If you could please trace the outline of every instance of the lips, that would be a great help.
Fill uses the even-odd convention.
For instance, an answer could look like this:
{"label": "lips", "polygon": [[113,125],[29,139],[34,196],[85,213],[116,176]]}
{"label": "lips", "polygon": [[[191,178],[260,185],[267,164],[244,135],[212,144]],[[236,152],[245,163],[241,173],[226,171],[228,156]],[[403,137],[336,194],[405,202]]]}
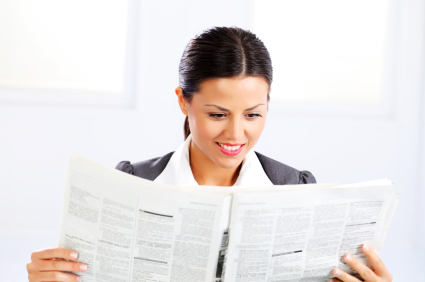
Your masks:
{"label": "lips", "polygon": [[238,144],[222,143],[216,142],[217,145],[221,152],[229,156],[234,156],[239,154],[242,150],[245,144]]}

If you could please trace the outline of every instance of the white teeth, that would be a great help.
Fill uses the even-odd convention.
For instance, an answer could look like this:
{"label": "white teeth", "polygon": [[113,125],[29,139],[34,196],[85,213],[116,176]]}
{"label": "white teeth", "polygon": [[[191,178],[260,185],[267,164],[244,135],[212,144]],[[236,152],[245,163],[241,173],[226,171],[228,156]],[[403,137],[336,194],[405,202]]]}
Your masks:
{"label": "white teeth", "polygon": [[218,144],[222,147],[227,150],[234,151],[238,150],[241,146],[241,145],[234,146],[230,146],[224,145],[218,142]]}

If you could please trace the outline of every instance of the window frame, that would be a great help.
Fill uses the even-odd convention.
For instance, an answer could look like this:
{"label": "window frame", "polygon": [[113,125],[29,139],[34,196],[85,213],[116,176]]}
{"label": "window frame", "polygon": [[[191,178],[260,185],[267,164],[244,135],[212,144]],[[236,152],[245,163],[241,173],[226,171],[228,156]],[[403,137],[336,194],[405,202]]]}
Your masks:
{"label": "window frame", "polygon": [[[362,118],[395,119],[395,106],[397,71],[397,49],[399,33],[398,17],[399,13],[398,8],[399,4],[397,0],[388,0],[388,12],[386,26],[385,43],[383,65],[382,94],[382,98],[380,102],[376,104],[354,103],[304,102],[298,102],[273,100],[273,90],[270,95],[269,107],[273,110],[268,114],[273,118],[290,117],[316,117],[333,118],[337,117],[352,118]],[[250,25],[253,31],[255,24],[255,2],[260,0],[252,0],[250,7],[250,15],[251,21]],[[273,83],[271,87],[273,89]]]}
{"label": "window frame", "polygon": [[12,88],[8,88],[4,87],[0,88],[0,105],[17,106],[29,105],[34,106],[52,106],[108,108],[119,108],[130,109],[134,108],[137,64],[136,64],[138,27],[139,25],[137,4],[137,0],[128,0],[127,32],[125,46],[124,70],[123,75],[123,89],[121,93],[113,93],[102,91],[51,89]]}

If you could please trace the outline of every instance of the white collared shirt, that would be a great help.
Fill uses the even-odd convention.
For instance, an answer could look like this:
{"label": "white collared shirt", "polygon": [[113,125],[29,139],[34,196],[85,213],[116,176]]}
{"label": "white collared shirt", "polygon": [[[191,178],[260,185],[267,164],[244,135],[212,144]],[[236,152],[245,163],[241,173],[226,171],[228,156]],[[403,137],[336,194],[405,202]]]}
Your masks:
{"label": "white collared shirt", "polygon": [[[174,152],[165,168],[159,176],[153,181],[163,184],[182,186],[199,186],[195,179],[194,179],[190,165],[189,152],[189,148],[192,137],[190,134],[183,144]],[[245,157],[237,180],[233,186],[249,186],[272,185],[274,184],[272,183],[266,174],[255,152],[251,149]]]}

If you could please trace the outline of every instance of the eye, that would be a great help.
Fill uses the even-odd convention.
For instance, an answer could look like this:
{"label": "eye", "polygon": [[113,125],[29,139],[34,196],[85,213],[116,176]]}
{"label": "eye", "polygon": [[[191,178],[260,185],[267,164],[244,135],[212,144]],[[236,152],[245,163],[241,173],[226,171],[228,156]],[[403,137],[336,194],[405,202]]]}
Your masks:
{"label": "eye", "polygon": [[258,117],[263,117],[259,114],[256,114],[252,113],[253,114],[247,114],[247,115],[250,119],[254,119]]}
{"label": "eye", "polygon": [[218,119],[225,117],[226,115],[222,113],[218,113],[220,114],[209,114],[209,117],[212,117]]}

